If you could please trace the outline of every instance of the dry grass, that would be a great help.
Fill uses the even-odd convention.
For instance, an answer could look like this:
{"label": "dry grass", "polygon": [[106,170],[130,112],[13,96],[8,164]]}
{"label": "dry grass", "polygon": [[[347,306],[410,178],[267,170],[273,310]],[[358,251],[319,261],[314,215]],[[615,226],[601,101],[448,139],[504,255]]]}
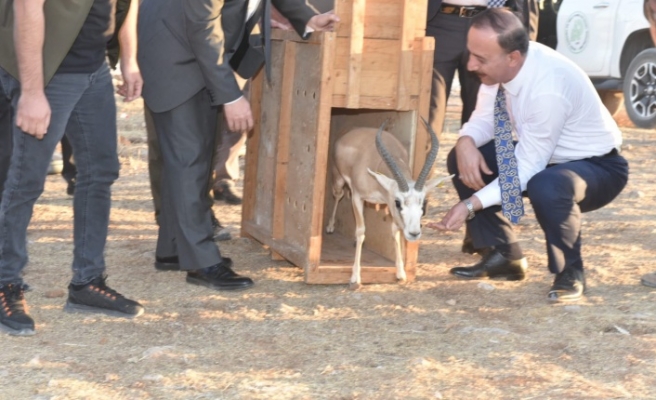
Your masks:
{"label": "dry grass", "polygon": [[[343,286],[309,286],[303,283],[301,270],[285,262],[273,261],[261,245],[244,238],[221,244],[222,251],[234,259],[237,270],[257,280],[254,289],[237,293],[221,293],[185,284],[183,272],[156,272],[152,266],[156,233],[148,184],[145,144],[140,105],[120,105],[122,177],[116,182],[107,255],[110,285],[145,304],[147,314],[133,321],[101,316],[70,315],[62,312],[72,250],[71,202],[61,177],[49,176],[45,192],[36,208],[29,235],[30,262],[25,277],[34,289],[26,295],[39,333],[27,338],[3,336],[0,357],[0,399],[489,399],[656,399],[656,292],[639,285],[639,275],[656,270],[655,166],[656,133],[625,127],[625,155],[631,161],[632,177],[623,194],[612,205],[584,217],[584,248],[589,288],[587,299],[576,305],[552,306],[544,297],[552,279],[545,267],[544,240],[531,211],[518,227],[531,268],[528,279],[521,282],[478,282],[453,280],[447,273],[452,266],[473,263],[476,258],[458,252],[462,233],[426,232],[421,245],[417,281],[407,285],[368,285],[356,293]],[[456,199],[454,189],[438,190],[430,202],[429,220],[437,220]],[[218,203],[214,208],[222,220],[238,232],[240,209]],[[450,108],[450,129],[453,133],[458,109]],[[443,149],[452,147],[455,134],[446,134]],[[441,152],[438,166],[444,166],[445,151]]]}

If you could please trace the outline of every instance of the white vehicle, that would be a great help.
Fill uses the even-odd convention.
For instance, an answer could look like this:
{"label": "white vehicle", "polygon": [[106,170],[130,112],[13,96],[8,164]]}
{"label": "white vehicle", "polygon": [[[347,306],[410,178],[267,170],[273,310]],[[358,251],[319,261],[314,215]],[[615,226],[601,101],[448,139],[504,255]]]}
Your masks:
{"label": "white vehicle", "polygon": [[553,32],[549,32],[555,28],[557,39],[556,50],[575,62],[588,74],[598,91],[604,103],[612,114],[617,113],[623,99],[628,116],[636,126],[647,128],[656,127],[656,51],[649,32],[649,24],[643,13],[643,0],[542,0],[538,40],[553,47]]}

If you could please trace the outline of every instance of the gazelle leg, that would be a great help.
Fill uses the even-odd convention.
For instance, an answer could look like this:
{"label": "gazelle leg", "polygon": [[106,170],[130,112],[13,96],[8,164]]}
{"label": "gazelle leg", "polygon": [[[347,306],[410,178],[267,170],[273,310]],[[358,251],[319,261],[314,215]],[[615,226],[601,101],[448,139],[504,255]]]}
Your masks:
{"label": "gazelle leg", "polygon": [[406,281],[406,274],[404,268],[404,264],[402,248],[402,241],[401,232],[396,225],[397,224],[392,224],[392,233],[395,241],[395,245],[396,261],[395,260],[396,268],[396,276],[398,280],[402,281]]}
{"label": "gazelle leg", "polygon": [[339,171],[333,170],[333,175],[338,177],[334,181],[332,190],[335,201],[333,211],[326,228],[326,232],[330,234],[334,232],[335,226],[335,219],[338,206],[340,201],[344,195],[344,186],[345,182],[341,175],[337,172]]}
{"label": "gazelle leg", "polygon": [[352,201],[355,219],[356,228],[355,232],[356,242],[356,249],[352,275],[350,282],[350,289],[358,289],[362,286],[361,281],[361,260],[362,248],[365,237],[365,228],[363,211],[364,203],[359,197],[353,194]]}

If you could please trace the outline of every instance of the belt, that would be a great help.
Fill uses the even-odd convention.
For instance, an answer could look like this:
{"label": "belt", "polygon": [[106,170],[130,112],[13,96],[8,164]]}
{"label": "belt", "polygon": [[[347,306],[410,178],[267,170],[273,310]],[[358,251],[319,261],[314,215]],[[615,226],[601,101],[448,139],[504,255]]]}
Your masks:
{"label": "belt", "polygon": [[483,11],[487,10],[487,7],[483,6],[463,6],[451,5],[443,3],[442,2],[439,12],[445,14],[457,15],[459,17],[471,18]]}

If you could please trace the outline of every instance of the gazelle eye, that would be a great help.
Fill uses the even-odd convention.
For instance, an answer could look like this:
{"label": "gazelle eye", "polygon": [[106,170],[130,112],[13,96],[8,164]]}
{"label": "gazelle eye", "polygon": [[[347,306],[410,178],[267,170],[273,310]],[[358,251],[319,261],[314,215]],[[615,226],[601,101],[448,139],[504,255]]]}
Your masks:
{"label": "gazelle eye", "polygon": [[427,200],[424,200],[422,207],[422,216],[425,216],[427,208]]}
{"label": "gazelle eye", "polygon": [[398,210],[402,209],[401,208],[401,204],[400,200],[396,199],[398,200],[395,200],[395,205]]}

